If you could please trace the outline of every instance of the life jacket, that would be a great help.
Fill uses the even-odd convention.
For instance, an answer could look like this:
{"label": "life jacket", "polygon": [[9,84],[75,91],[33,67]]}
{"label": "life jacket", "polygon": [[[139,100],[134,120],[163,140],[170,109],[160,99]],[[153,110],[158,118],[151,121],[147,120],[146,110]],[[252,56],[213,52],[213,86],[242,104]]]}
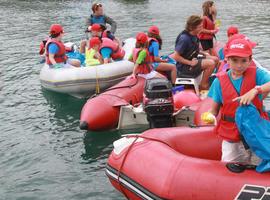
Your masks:
{"label": "life jacket", "polygon": [[[256,83],[256,66],[253,64],[251,64],[244,73],[241,88],[240,95],[236,90],[233,85],[228,74],[229,73],[222,73],[217,76],[220,82],[222,94],[223,102],[221,109],[221,117],[216,128],[217,134],[223,138],[228,141],[235,142],[240,142],[240,135],[237,127],[235,121],[235,112],[239,105],[238,101],[233,101],[231,100],[244,94],[255,87]],[[263,117],[268,118],[267,113],[263,112],[263,104],[257,95],[252,102],[256,107],[260,113]]]}
{"label": "life jacket", "polygon": [[[216,29],[215,28],[214,20],[213,22],[208,16],[204,16],[203,19],[203,29],[212,30]],[[209,40],[213,39],[214,35],[213,34],[203,33],[199,33],[198,36],[199,39],[202,40]]]}
{"label": "life jacket", "polygon": [[[151,46],[152,42],[154,42],[154,41],[159,43],[157,39],[155,38],[149,37],[148,40],[149,47]],[[148,47],[148,49],[150,56],[151,62],[155,62],[153,53],[150,52],[149,49]]]}
{"label": "life jacket", "polygon": [[101,64],[99,60],[94,57],[96,52],[95,50],[91,48],[90,51],[86,46],[85,51],[85,60],[86,66],[92,66]]}
{"label": "life jacket", "polygon": [[104,17],[104,15],[98,16],[94,16],[96,15],[91,14],[90,19],[90,23],[91,25],[96,24],[100,24],[105,27],[106,27],[105,15]]}
{"label": "life jacket", "polygon": [[50,38],[47,42],[45,47],[46,51],[46,62],[49,66],[50,65],[52,64],[49,59],[49,53],[48,48],[49,44],[53,43],[57,45],[59,49],[59,51],[55,54],[54,58],[57,64],[58,63],[62,63],[66,62],[67,58],[66,54],[64,53],[66,52],[64,44],[60,41],[57,40],[53,38]]}
{"label": "life jacket", "polygon": [[181,32],[178,36],[175,42],[175,47],[177,44],[179,39],[185,35],[190,38],[192,45],[193,43],[193,48],[188,49],[187,51],[180,55],[184,58],[188,60],[192,60],[193,58],[197,58],[197,57],[199,53],[199,46],[200,42],[198,38],[196,36],[192,36],[188,31],[185,30]]}
{"label": "life jacket", "polygon": [[123,58],[125,54],[125,53],[124,49],[118,47],[120,46],[115,42],[108,38],[102,38],[102,42],[101,46],[99,50],[101,53],[101,49],[106,47],[112,49],[112,54],[111,56],[113,60],[119,59],[123,59]]}
{"label": "life jacket", "polygon": [[101,37],[102,38],[108,38],[108,30],[106,30],[102,32]]}
{"label": "life jacket", "polygon": [[[148,50],[145,49],[147,53],[147,55],[144,61],[137,67],[136,74],[146,74],[150,73],[153,69],[151,64],[151,60]],[[132,56],[133,54],[133,61],[135,64],[139,55],[139,53],[144,49],[138,48],[134,48],[133,51]]]}

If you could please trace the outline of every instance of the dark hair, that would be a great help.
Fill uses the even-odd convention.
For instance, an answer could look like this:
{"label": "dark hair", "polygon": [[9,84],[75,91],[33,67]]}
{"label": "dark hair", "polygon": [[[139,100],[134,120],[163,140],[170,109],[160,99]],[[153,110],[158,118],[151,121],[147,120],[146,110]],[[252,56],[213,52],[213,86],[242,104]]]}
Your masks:
{"label": "dark hair", "polygon": [[198,27],[196,26],[199,26],[202,22],[203,21],[201,17],[197,15],[191,15],[187,20],[185,28],[186,31],[188,32],[192,31]]}
{"label": "dark hair", "polygon": [[59,33],[55,34],[50,34],[51,39],[52,38],[56,38],[62,33]]}
{"label": "dark hair", "polygon": [[210,12],[210,7],[212,7],[214,3],[213,1],[205,1],[202,6],[203,14],[203,16],[210,16],[209,12],[210,14],[209,10]]}
{"label": "dark hair", "polygon": [[159,46],[159,50],[161,50],[162,46],[162,40],[161,36],[156,34],[150,33],[148,31],[148,36],[154,38],[158,40]]}
{"label": "dark hair", "polygon": [[102,7],[102,4],[98,3],[94,3],[92,6],[92,9],[93,13],[98,10],[99,7]]}

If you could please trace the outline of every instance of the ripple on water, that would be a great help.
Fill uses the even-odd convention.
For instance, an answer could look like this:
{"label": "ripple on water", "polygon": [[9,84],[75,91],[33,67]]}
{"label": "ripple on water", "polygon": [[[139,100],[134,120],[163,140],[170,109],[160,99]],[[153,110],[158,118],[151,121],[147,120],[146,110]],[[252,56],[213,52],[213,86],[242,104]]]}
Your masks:
{"label": "ripple on water", "polygon": [[[47,35],[51,23],[59,23],[63,25],[66,33],[64,40],[79,43],[84,36],[85,18],[89,15],[90,5],[89,0],[47,1],[33,1],[1,0],[0,8],[1,12],[0,29],[0,38],[2,42],[0,49],[0,128],[1,132],[0,137],[0,199],[95,199],[107,200],[125,198],[113,189],[105,175],[104,168],[108,157],[112,149],[112,142],[120,137],[120,132],[93,133],[81,131],[78,127],[81,108],[85,102],[69,96],[46,91],[41,88],[39,80],[39,72],[42,66],[39,62],[38,50],[40,41]],[[138,1],[111,0],[113,1],[103,1],[106,13],[118,21],[117,36],[123,39],[135,36],[138,31],[147,31],[149,26],[156,25],[160,27],[164,44],[160,53],[170,53],[173,49],[176,36],[183,30],[186,18],[192,14],[201,14],[201,1],[195,0],[185,1],[181,0],[164,1],[166,0]],[[270,26],[269,17],[270,1],[246,1],[243,9],[241,0],[225,0],[216,2],[218,10],[218,16],[221,20],[221,29],[217,36],[218,40],[227,41],[226,28],[232,24],[239,26],[240,31],[259,43],[255,50],[255,57],[269,70],[269,60]],[[269,106],[269,98],[266,102]]]}

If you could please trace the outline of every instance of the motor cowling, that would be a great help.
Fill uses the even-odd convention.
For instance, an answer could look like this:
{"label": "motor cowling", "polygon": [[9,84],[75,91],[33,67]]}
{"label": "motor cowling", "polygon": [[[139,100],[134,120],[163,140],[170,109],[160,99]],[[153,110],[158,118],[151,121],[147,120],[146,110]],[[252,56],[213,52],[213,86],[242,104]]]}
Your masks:
{"label": "motor cowling", "polygon": [[145,111],[147,115],[147,120],[148,120],[150,124],[150,128],[172,127],[173,123],[173,118],[174,106],[172,92],[172,86],[171,82],[166,79],[158,78],[154,78],[156,79],[150,79],[146,81],[144,89],[143,102],[143,106]]}

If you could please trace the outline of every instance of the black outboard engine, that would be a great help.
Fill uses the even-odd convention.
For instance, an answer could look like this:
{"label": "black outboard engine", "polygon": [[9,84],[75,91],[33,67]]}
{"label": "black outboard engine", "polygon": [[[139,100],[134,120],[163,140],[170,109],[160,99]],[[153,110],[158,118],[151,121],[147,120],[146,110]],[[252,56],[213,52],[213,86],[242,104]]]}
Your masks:
{"label": "black outboard engine", "polygon": [[147,80],[145,85],[144,92],[144,96],[143,101],[144,109],[147,115],[147,120],[148,120],[150,124],[150,128],[172,127],[173,121],[173,113],[174,109],[172,93],[172,86],[171,82],[166,79],[156,78],[155,79],[151,79]]}

